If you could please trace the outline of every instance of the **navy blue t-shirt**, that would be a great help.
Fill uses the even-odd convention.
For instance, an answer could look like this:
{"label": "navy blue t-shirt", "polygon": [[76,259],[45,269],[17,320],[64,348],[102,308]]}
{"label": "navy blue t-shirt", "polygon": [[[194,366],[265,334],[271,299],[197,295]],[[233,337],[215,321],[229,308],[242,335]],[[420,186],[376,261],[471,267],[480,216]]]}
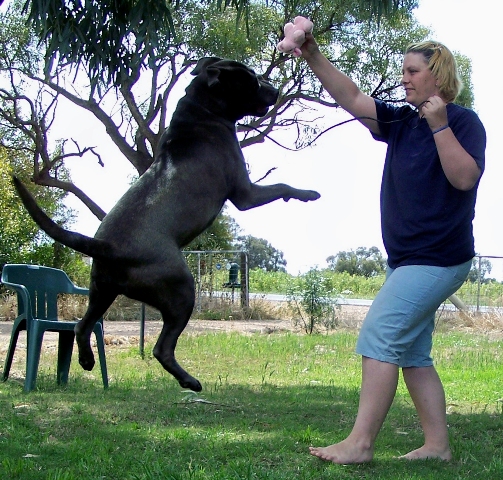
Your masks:
{"label": "navy blue t-shirt", "polygon": [[[398,107],[376,100],[377,117],[380,122],[381,136],[373,135],[376,140],[385,141],[388,145],[381,186],[381,223],[383,240],[388,256],[388,263],[391,268],[406,265],[418,265],[449,266],[461,264],[471,259],[475,254],[472,221],[474,216],[478,182],[470,191],[462,191],[452,186],[443,172],[432,132],[425,119],[419,119],[419,115],[409,106]],[[482,173],[484,169],[486,139],[485,130],[477,115],[471,110],[449,103],[447,109],[449,126],[462,146],[474,158]]]}

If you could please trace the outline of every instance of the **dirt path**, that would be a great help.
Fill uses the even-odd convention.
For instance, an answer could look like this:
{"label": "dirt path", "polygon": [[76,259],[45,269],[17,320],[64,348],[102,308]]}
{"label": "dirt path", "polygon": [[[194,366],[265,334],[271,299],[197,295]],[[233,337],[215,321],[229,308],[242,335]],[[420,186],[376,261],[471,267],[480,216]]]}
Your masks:
{"label": "dirt path", "polygon": [[[262,333],[267,334],[275,332],[288,331],[293,331],[295,330],[291,322],[282,320],[252,321],[227,321],[191,320],[183,333],[186,334],[208,332],[231,332],[236,331],[244,333]],[[134,344],[139,342],[140,334],[140,322],[129,321],[127,322],[109,321],[104,324],[106,344],[112,345],[127,344]],[[6,322],[4,321],[0,323],[0,355],[3,356],[7,349],[12,329],[12,322]],[[145,337],[157,337],[161,330],[162,326],[162,321],[147,321],[145,324]],[[44,336],[44,344],[47,346],[56,344],[58,334],[53,332],[47,332]],[[18,347],[26,348],[26,332],[21,332],[18,342]]]}

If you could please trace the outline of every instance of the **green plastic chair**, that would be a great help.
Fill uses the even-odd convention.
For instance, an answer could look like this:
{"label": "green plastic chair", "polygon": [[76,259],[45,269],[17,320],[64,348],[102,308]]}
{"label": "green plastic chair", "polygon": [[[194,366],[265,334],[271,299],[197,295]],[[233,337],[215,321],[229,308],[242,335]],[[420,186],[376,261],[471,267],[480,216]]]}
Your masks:
{"label": "green plastic chair", "polygon": [[[14,290],[17,294],[18,306],[18,315],[14,322],[10,342],[3,373],[3,382],[8,378],[19,334],[24,329],[27,333],[26,374],[24,388],[27,393],[35,388],[43,337],[46,331],[59,332],[57,374],[57,383],[63,385],[67,383],[75,335],[74,330],[77,321],[62,321],[58,319],[57,304],[59,294],[73,294],[88,295],[88,289],[75,286],[63,270],[43,266],[19,264],[6,264],[2,271],[1,282],[8,288]],[[94,329],[104,388],[108,388],[108,379],[104,343],[104,336],[102,319],[96,323]]]}

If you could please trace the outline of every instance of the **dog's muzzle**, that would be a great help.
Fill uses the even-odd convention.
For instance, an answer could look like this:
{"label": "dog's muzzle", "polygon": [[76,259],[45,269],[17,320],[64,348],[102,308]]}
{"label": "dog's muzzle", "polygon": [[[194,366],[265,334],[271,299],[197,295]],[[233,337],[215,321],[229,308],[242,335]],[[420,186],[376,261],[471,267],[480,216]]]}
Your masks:
{"label": "dog's muzzle", "polygon": [[265,81],[261,80],[258,98],[257,112],[262,116],[266,114],[271,106],[277,102],[279,95],[279,90],[274,87],[269,83]]}

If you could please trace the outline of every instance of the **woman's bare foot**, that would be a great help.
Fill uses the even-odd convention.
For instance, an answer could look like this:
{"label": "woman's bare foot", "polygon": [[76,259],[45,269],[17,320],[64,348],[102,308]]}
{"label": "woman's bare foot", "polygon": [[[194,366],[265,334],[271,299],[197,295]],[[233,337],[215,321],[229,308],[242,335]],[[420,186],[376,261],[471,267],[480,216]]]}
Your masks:
{"label": "woman's bare foot", "polygon": [[310,447],[310,454],[323,460],[332,462],[338,464],[354,464],[370,462],[373,458],[373,450],[369,448],[362,448],[354,444],[346,439],[342,442],[325,447]]}
{"label": "woman's bare foot", "polygon": [[438,459],[446,461],[452,460],[452,454],[449,448],[442,450],[438,450],[430,449],[425,446],[412,451],[405,455],[398,457],[401,459],[413,460],[430,459]]}

